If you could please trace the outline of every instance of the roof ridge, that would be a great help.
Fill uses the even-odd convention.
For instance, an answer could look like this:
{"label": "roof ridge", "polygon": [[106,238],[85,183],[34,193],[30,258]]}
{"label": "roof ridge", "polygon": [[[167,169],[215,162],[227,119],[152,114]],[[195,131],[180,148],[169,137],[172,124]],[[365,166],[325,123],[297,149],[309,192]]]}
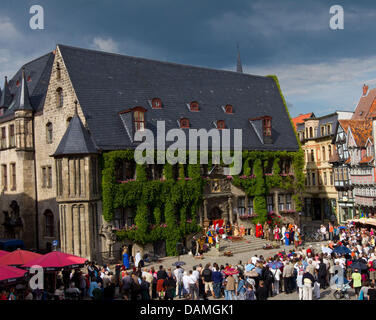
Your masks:
{"label": "roof ridge", "polygon": [[269,79],[271,78],[267,76],[255,75],[246,73],[242,73],[234,71],[221,69],[217,69],[208,67],[198,66],[173,62],[164,61],[153,59],[141,57],[139,57],[123,54],[118,53],[114,53],[98,50],[84,48],[65,45],[63,44],[57,44],[58,47],[64,47],[77,50],[93,52],[99,53],[105,55],[120,56],[118,57],[130,58],[139,60],[151,62],[156,62],[164,64],[173,65],[180,67],[187,67],[212,71],[226,72],[243,76],[253,77],[265,79]]}

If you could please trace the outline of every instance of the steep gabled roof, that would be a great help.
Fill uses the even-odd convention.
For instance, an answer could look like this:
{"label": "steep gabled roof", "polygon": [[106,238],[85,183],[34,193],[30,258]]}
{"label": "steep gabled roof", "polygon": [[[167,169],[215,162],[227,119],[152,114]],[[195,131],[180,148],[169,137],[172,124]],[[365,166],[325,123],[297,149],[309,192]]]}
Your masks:
{"label": "steep gabled roof", "polygon": [[23,67],[25,70],[25,75],[28,80],[26,82],[32,108],[35,112],[42,110],[49,82],[54,58],[54,54],[51,52],[27,63],[17,71],[17,72],[8,83],[10,95],[14,97],[9,104],[9,107],[0,118],[0,122],[5,121],[14,114],[14,107],[18,89],[17,84],[17,80],[21,82]]}
{"label": "steep gabled roof", "polygon": [[55,152],[53,156],[73,155],[88,154],[93,154],[98,153],[97,149],[88,131],[84,126],[76,112],[74,116],[71,120],[68,127]]}
{"label": "steep gabled roof", "polygon": [[[97,146],[104,150],[135,148],[139,143],[131,141],[118,113],[123,110],[140,106],[148,110],[145,115],[146,128],[151,130],[155,137],[157,121],[165,121],[166,131],[177,128],[177,119],[188,118],[192,129],[212,129],[214,121],[218,120],[218,112],[223,113],[222,106],[232,104],[235,112],[223,116],[228,129],[242,129],[243,149],[252,150],[280,150],[295,151],[300,148],[277,86],[273,78],[251,75],[242,73],[183,65],[71,47],[58,45],[88,126]],[[263,145],[258,138],[255,131],[248,122],[248,118],[255,118],[269,114],[274,119],[272,127],[273,144]],[[152,109],[147,101],[155,97],[161,98],[164,107],[160,109]],[[190,112],[185,105],[196,100],[201,108],[199,112]],[[167,146],[173,142],[166,142]]]}
{"label": "steep gabled roof", "polygon": [[354,139],[358,147],[363,147],[365,146],[368,139],[368,138],[372,136],[372,121],[370,120],[357,120],[350,122],[351,132]]}
{"label": "steep gabled roof", "polygon": [[369,90],[366,95],[361,96],[356,107],[353,115],[351,119],[354,120],[361,120],[366,119],[373,115],[370,113],[374,113],[376,104],[376,88],[372,88],[374,89]]}

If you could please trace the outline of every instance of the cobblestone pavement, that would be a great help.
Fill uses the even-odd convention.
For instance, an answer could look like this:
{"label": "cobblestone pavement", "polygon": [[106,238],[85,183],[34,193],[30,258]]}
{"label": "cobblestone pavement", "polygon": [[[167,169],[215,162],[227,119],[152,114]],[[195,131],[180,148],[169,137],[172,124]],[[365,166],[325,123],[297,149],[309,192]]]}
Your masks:
{"label": "cobblestone pavement", "polygon": [[[214,248],[204,255],[204,259],[196,259],[192,256],[187,254],[179,257],[179,261],[185,262],[184,269],[187,270],[191,270],[193,266],[197,266],[200,262],[204,267],[209,261],[211,264],[216,263],[220,265],[228,263],[231,264],[237,264],[240,260],[244,263],[251,257],[257,254],[258,256],[263,255],[265,259],[283,250],[288,251],[295,248],[292,246],[286,246],[282,245],[280,248],[267,250],[263,249],[242,253],[235,254],[231,257],[227,257],[220,254]],[[166,257],[157,262],[146,264],[148,268],[153,266],[157,269],[162,264],[166,269],[169,268],[174,269],[173,263],[178,261],[178,257]],[[299,297],[297,292],[290,294],[281,293],[278,295],[270,298],[270,300],[298,300]],[[335,300],[333,293],[334,291],[329,288],[321,291],[319,300]],[[302,246],[307,249],[310,244],[316,251],[320,250],[322,244],[328,242],[318,242],[314,243],[307,243]],[[349,290],[350,299],[355,301],[355,294],[353,289]],[[209,300],[217,300],[210,297],[209,297]]]}

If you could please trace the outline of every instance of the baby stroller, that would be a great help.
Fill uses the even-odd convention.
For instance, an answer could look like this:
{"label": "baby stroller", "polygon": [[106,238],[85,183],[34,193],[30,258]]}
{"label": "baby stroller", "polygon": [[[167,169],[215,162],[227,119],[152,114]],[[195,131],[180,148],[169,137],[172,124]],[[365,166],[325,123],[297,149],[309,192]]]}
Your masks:
{"label": "baby stroller", "polygon": [[349,282],[346,278],[342,278],[344,279],[341,285],[339,282],[338,276],[334,283],[335,290],[333,294],[333,295],[337,300],[340,299],[344,298],[346,299],[350,299],[350,295],[349,295],[348,291],[351,287],[350,288]]}

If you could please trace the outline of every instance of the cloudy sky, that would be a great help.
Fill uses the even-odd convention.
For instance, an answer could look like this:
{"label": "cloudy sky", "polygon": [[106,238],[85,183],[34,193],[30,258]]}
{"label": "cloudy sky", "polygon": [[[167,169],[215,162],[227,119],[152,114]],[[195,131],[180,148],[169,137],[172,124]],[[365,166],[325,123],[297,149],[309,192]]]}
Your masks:
{"label": "cloudy sky", "polygon": [[[53,50],[57,43],[114,52],[166,61],[231,70],[236,69],[236,43],[239,43],[244,72],[252,74],[265,75],[274,74],[278,76],[292,116],[313,111],[318,116],[337,110],[353,110],[361,94],[362,84],[367,83],[371,88],[376,87],[376,41],[372,41],[376,30],[376,3],[372,0],[337,0],[333,1],[323,0],[186,0],[81,0],[69,1],[47,0],[1,0],[0,21],[0,76],[11,76],[24,63]],[[44,8],[44,30],[33,30],[29,27],[30,7],[37,4]],[[329,23],[331,16],[329,10],[332,5],[341,5],[344,10],[344,30],[330,30]]]}

